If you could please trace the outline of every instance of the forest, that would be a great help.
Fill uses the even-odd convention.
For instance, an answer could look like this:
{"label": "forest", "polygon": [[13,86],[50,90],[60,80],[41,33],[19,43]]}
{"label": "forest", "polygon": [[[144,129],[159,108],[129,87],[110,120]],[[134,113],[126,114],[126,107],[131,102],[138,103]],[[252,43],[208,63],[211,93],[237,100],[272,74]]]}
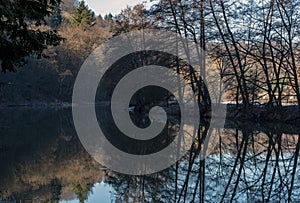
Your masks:
{"label": "forest", "polygon": [[[84,0],[0,0],[0,110],[2,114],[0,118],[0,202],[109,202],[95,196],[108,196],[111,202],[282,202],[300,202],[299,154],[300,150],[300,0],[148,0],[152,5],[147,7],[146,2],[127,7],[117,14],[96,14]],[[181,132],[188,142],[188,150],[172,165],[151,174],[133,175],[119,172],[100,162],[87,149],[78,130],[80,127],[87,130],[86,136],[90,139],[93,129],[87,113],[83,113],[83,124],[79,126],[74,117],[74,109],[88,109],[90,104],[74,106],[72,98],[77,76],[86,60],[98,47],[115,38],[137,30],[144,34],[151,30],[171,32],[196,44],[202,51],[194,50],[202,60],[195,68],[176,58],[158,58],[166,64],[171,64],[174,71],[186,79],[197,97],[201,119],[198,124],[193,117],[185,124],[188,130],[181,129],[181,121],[178,117],[180,108],[167,91],[153,89],[143,98],[136,94],[129,101],[135,103],[123,111],[129,114],[132,123],[142,129],[147,128],[153,120],[163,123],[164,127],[159,135],[148,140],[131,139],[118,129],[110,108],[110,103],[103,102],[94,108],[96,120],[108,141],[127,154],[138,156],[153,154],[162,151],[174,142]],[[137,63],[125,57],[122,61],[125,65],[107,73],[117,76],[108,79],[100,89],[93,104],[97,104],[97,96],[105,96],[114,91],[116,80],[125,73]],[[150,110],[157,103],[149,105],[143,100],[158,99],[162,95],[166,101],[157,104],[163,106],[168,118],[151,117]],[[209,112],[216,102],[227,107],[226,120]],[[117,164],[125,160],[117,153],[106,157],[106,148],[97,147],[104,158]],[[215,86],[214,92],[210,92],[206,85],[210,76],[222,79]],[[176,156],[173,150],[166,158]],[[162,158],[156,160],[157,165]]]}
{"label": "forest", "polygon": [[[254,0],[242,1],[211,1],[207,0],[193,1],[188,0],[172,1],[162,0],[153,2],[152,6],[148,8],[141,4],[123,9],[121,13],[115,16],[108,14],[104,16],[98,16],[86,5],[84,1],[66,0],[62,2],[57,1],[47,1],[44,13],[40,15],[34,12],[30,6],[25,9],[16,3],[5,5],[1,11],[7,20],[1,22],[4,29],[1,30],[1,51],[1,66],[3,72],[17,72],[1,74],[1,104],[18,105],[24,105],[50,103],[71,102],[72,87],[78,71],[88,55],[102,43],[111,38],[130,31],[155,28],[169,30],[194,41],[204,50],[213,63],[215,73],[221,77],[225,87],[226,102],[236,104],[248,108],[254,105],[263,105],[272,109],[279,109],[288,104],[300,105],[299,76],[299,7],[300,2],[275,0],[263,1]],[[22,16],[14,13],[5,13],[10,5],[17,11],[21,10]],[[203,76],[207,64],[202,64],[199,71]],[[12,21],[19,18],[19,22]]]}

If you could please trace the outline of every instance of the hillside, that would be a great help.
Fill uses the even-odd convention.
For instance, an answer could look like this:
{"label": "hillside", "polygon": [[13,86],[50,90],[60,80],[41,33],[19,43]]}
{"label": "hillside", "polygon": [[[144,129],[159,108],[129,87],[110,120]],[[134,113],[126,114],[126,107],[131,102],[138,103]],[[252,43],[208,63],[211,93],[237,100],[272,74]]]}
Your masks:
{"label": "hillside", "polygon": [[[109,38],[113,34],[109,31],[110,27],[110,23],[103,20],[97,17],[93,25],[88,27],[82,26],[74,26],[72,23],[75,7],[71,0],[66,0],[62,5],[61,22],[58,27],[58,32],[65,40],[59,46],[53,47],[45,51],[46,58],[39,59],[33,56],[26,58],[27,62],[24,67],[19,67],[16,73],[8,73],[0,75],[0,105],[25,105],[44,104],[66,102],[71,102],[72,89],[77,73],[85,59],[91,52],[103,42]],[[53,26],[50,20],[49,26]]]}

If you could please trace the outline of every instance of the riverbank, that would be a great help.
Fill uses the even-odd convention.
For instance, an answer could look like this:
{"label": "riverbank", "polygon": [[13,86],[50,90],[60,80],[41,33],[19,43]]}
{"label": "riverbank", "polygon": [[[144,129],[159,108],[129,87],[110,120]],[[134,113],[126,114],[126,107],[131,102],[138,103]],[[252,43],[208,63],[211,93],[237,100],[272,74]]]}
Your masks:
{"label": "riverbank", "polygon": [[0,109],[13,108],[38,108],[71,108],[73,104],[72,103],[64,102],[31,102],[29,103],[21,103],[23,104],[18,103],[4,104],[0,104]]}
{"label": "riverbank", "polygon": [[264,122],[283,123],[289,123],[293,124],[300,123],[300,113],[299,109],[297,105],[289,105],[280,107],[276,107],[270,108],[264,105],[255,105],[250,107],[246,109],[241,106],[231,105],[233,104],[228,104],[227,107],[226,119],[229,120],[234,120],[240,122],[244,122],[249,121],[257,123]]}
{"label": "riverbank", "polygon": [[[280,108],[270,108],[264,105],[254,105],[246,109],[241,106],[237,106],[232,104],[226,104],[226,120],[243,123],[245,122],[262,123],[260,122],[269,123],[279,123],[296,124],[300,124],[300,113],[299,109],[297,105],[287,105]],[[64,102],[32,102],[34,103],[14,104],[0,104],[0,109],[13,108],[30,108],[37,109],[41,108],[45,109],[50,108],[70,108],[75,104]],[[168,112],[175,116],[178,115],[178,108],[175,106],[169,106],[167,112]],[[210,114],[205,111],[202,116],[208,119]],[[110,105],[106,102],[104,103],[98,103],[95,105]],[[94,105],[92,104],[84,104],[87,105]]]}

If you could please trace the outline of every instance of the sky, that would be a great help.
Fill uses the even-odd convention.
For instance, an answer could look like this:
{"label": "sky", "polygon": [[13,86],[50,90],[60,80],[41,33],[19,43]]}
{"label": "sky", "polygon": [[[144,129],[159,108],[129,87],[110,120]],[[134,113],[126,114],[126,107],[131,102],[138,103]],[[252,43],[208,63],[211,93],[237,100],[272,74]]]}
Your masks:
{"label": "sky", "polygon": [[[114,15],[120,13],[121,10],[126,8],[128,4],[128,6],[133,6],[139,3],[147,2],[144,0],[86,0],[84,1],[88,4],[89,8],[93,10],[97,15],[100,14],[103,16],[106,14],[110,12],[111,13]],[[149,1],[146,5],[150,5]]]}

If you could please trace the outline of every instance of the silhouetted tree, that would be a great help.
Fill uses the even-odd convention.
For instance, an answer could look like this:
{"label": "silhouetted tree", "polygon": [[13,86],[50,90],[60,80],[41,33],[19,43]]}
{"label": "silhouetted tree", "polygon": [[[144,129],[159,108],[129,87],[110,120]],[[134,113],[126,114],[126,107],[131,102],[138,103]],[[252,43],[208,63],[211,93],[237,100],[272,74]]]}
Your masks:
{"label": "silhouetted tree", "polygon": [[110,12],[108,15],[107,13],[104,17],[104,20],[107,21],[112,21],[113,20],[113,16]]}
{"label": "silhouetted tree", "polygon": [[3,72],[10,71],[16,71],[16,65],[24,62],[24,58],[32,54],[35,54],[40,57],[44,55],[43,52],[49,46],[55,46],[59,44],[62,39],[55,30],[50,30],[40,26],[46,25],[45,18],[51,15],[60,4],[61,0],[32,1],[30,0],[18,0],[16,1],[10,0],[0,1],[0,17],[1,15],[0,24],[0,63]]}

